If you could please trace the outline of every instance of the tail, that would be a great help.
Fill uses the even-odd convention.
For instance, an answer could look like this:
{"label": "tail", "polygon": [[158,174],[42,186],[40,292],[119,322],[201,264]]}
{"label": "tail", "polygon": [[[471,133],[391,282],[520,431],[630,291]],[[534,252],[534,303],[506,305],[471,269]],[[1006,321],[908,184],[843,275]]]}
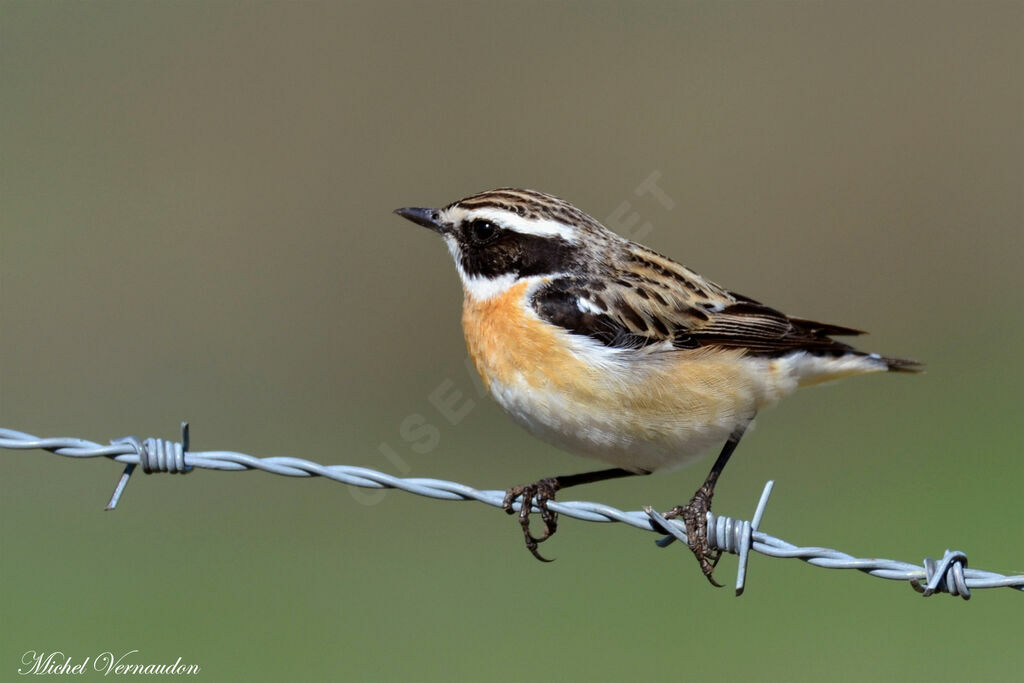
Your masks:
{"label": "tail", "polygon": [[922,366],[919,362],[909,359],[885,357],[878,354],[862,352],[851,348],[828,354],[816,354],[800,352],[778,359],[788,365],[788,369],[796,378],[799,386],[811,386],[850,376],[890,371],[915,373],[922,371]]}
{"label": "tail", "polygon": [[866,354],[869,358],[876,359],[886,365],[886,369],[891,372],[899,372],[918,373],[923,372],[924,364],[913,359],[886,357],[879,356],[878,354]]}
{"label": "tail", "polygon": [[[857,374],[882,371],[918,373],[923,371],[923,363],[912,359],[880,356],[880,354],[863,352],[849,345],[830,338],[834,336],[859,336],[865,334],[863,330],[831,324],[821,323],[805,319],[789,317],[792,324],[818,342],[824,355],[831,355],[836,358],[852,361],[859,359],[860,371],[839,371],[838,375]],[[806,350],[811,351],[809,343]],[[825,371],[824,375],[831,374]]]}

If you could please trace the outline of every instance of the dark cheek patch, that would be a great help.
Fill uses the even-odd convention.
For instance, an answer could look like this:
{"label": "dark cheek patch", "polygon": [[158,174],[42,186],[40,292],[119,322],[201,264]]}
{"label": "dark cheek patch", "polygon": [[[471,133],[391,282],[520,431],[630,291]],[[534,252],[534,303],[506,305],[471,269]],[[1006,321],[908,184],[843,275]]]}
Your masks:
{"label": "dark cheek patch", "polygon": [[467,239],[460,239],[461,265],[466,275],[493,278],[508,274],[524,277],[564,272],[573,266],[571,246],[562,238],[528,235],[507,231],[489,243],[477,246]]}

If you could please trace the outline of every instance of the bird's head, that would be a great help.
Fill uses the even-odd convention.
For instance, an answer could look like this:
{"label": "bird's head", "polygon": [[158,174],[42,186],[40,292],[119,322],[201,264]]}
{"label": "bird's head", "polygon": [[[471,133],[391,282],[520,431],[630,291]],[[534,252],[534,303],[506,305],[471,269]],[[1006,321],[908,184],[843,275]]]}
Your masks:
{"label": "bird's head", "polygon": [[443,237],[452,255],[467,293],[477,299],[486,299],[501,293],[522,279],[538,276],[578,272],[585,267],[594,249],[615,237],[592,218],[567,202],[546,194],[530,190],[502,188],[474,195],[455,202],[443,208],[402,208],[395,211],[398,215],[438,233]]}

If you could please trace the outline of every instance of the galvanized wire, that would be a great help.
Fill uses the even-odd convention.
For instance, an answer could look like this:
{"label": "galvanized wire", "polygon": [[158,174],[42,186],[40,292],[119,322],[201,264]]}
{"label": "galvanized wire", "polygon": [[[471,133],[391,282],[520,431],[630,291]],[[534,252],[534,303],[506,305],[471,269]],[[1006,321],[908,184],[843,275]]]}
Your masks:
{"label": "galvanized wire", "polygon": [[[357,487],[398,489],[409,493],[444,500],[473,500],[499,508],[503,506],[505,490],[479,490],[461,483],[427,478],[400,478],[367,468],[341,465],[324,465],[305,459],[290,457],[257,457],[230,451],[189,451],[188,426],[182,424],[183,441],[175,442],[154,438],[123,437],[105,445],[78,438],[42,438],[14,430],[0,428],[0,449],[38,449],[73,458],[105,457],[127,465],[107,508],[114,509],[134,468],[140,464],[145,472],[186,473],[196,468],[235,471],[254,469],[285,476],[322,477]],[[736,589],[737,596],[743,592],[750,550],[772,557],[800,559],[814,566],[836,569],[855,569],[872,576],[906,582],[926,597],[935,593],[947,593],[969,599],[973,589],[1004,587],[1024,591],[1024,575],[1010,576],[969,568],[964,552],[947,550],[940,560],[926,559],[922,565],[877,558],[862,559],[836,550],[820,547],[799,547],[760,531],[758,527],[772,489],[772,482],[767,483],[751,522],[708,513],[708,535],[712,547],[740,555]],[[599,503],[577,501],[551,502],[547,505],[553,512],[580,520],[596,522],[619,522],[645,531],[670,534],[656,542],[664,548],[677,539],[686,542],[686,529],[680,520],[667,520],[648,506],[641,511],[624,511]]]}

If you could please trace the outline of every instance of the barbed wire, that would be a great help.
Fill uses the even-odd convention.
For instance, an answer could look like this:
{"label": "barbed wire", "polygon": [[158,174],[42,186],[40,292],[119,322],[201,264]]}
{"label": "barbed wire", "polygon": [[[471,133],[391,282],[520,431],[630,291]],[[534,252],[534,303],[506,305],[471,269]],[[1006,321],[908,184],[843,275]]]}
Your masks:
{"label": "barbed wire", "polygon": [[[369,468],[341,465],[324,465],[305,459],[290,457],[257,457],[230,451],[190,451],[188,423],[182,423],[182,441],[176,442],[155,438],[122,437],[106,445],[78,438],[42,438],[10,429],[0,428],[0,448],[27,450],[37,449],[72,458],[105,457],[127,465],[106,508],[115,509],[134,469],[140,464],[146,473],[186,473],[196,468],[229,471],[254,469],[285,476],[322,477],[353,486],[368,488],[390,488],[441,500],[474,500],[500,509],[503,505],[505,490],[481,490],[456,482],[425,478],[399,478]],[[917,591],[926,597],[936,593],[947,593],[969,599],[973,589],[1004,587],[1024,591],[1024,575],[1011,576],[970,568],[965,552],[946,550],[941,559],[925,558],[923,566],[899,561],[876,558],[862,559],[830,548],[797,546],[758,530],[774,483],[768,481],[750,522],[708,512],[708,535],[711,546],[740,556],[735,593],[740,596],[744,589],[750,550],[776,558],[796,558],[815,566],[834,569],[855,569],[874,577],[907,582]],[[686,542],[686,527],[680,520],[667,520],[649,506],[640,511],[624,511],[599,503],[579,501],[551,502],[547,506],[556,513],[584,521],[599,522],[619,522],[645,531],[670,534],[655,542],[665,548],[677,539]]]}

